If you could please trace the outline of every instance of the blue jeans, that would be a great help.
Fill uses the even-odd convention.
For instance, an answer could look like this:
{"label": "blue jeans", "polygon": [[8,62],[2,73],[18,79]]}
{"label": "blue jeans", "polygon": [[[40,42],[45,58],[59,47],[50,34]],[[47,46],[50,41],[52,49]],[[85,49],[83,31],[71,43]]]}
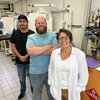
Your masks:
{"label": "blue jeans", "polygon": [[48,99],[50,100],[54,100],[50,92],[50,88],[48,84],[48,73],[43,73],[45,74],[30,74],[31,84],[34,89],[33,98],[33,100],[41,100],[42,90],[44,83],[47,91]]}
{"label": "blue jeans", "polygon": [[[28,75],[29,73],[29,64],[17,64],[17,70],[20,83],[21,89],[20,88],[20,93],[25,93],[26,89],[26,70]],[[33,88],[31,87],[31,91],[33,92]],[[30,76],[29,79],[30,81]],[[29,85],[31,86],[31,84]]]}

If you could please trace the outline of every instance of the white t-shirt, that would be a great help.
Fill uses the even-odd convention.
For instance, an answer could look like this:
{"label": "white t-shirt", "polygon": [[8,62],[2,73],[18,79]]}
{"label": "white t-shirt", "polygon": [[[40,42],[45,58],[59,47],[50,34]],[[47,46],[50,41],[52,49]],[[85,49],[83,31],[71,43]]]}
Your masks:
{"label": "white t-shirt", "polygon": [[66,60],[62,60],[62,77],[61,81],[62,89],[68,89],[69,76],[70,69],[69,66],[69,58],[71,57],[67,58]]}

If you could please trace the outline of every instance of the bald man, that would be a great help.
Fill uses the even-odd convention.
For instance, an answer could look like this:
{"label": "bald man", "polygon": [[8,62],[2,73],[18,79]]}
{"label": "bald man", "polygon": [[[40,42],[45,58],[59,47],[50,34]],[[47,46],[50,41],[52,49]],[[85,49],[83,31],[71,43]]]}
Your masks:
{"label": "bald man", "polygon": [[52,96],[51,95],[48,83],[48,67],[50,59],[50,57],[52,50],[56,49],[58,46],[58,44],[56,38],[56,34],[51,32],[47,32],[47,24],[46,19],[42,16],[38,16],[35,20],[36,33],[32,35],[30,35],[28,36],[27,45],[26,45],[28,53],[30,56],[30,76],[33,89],[34,87],[33,96],[33,100],[41,100],[41,98],[42,90],[44,83],[47,90],[48,99],[50,100],[54,100]]}

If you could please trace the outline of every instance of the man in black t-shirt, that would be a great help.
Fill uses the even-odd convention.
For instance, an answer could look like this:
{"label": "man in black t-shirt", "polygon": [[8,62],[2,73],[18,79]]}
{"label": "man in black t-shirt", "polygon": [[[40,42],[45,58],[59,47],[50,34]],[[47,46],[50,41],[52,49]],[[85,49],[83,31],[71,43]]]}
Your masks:
{"label": "man in black t-shirt", "polygon": [[[21,15],[18,17],[18,21],[19,29],[13,32],[11,38],[11,46],[13,51],[16,56],[16,61],[18,74],[20,82],[21,87],[20,91],[20,95],[18,96],[18,100],[22,99],[24,97],[26,89],[26,71],[27,71],[29,75],[29,55],[27,54],[26,47],[26,43],[28,35],[35,33],[33,31],[28,29],[28,20],[26,16],[25,15]],[[31,89],[32,91],[32,88]]]}

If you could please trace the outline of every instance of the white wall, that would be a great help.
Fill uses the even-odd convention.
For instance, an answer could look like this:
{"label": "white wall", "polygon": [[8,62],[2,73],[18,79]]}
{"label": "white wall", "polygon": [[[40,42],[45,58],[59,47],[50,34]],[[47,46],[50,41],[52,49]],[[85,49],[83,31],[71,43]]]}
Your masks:
{"label": "white wall", "polygon": [[0,4],[0,8],[3,8],[8,7],[8,6],[4,4]]}
{"label": "white wall", "polygon": [[18,13],[21,13],[22,11],[22,4],[21,0],[19,1],[17,1],[14,5],[14,11]]}
{"label": "white wall", "polygon": [[[73,19],[72,24],[75,25],[81,25],[82,27],[84,19],[85,7],[86,0],[75,0],[75,2],[72,1],[74,0],[70,0],[68,1],[66,0],[66,5],[69,4],[70,4],[71,8],[73,12]],[[75,45],[79,47],[82,37],[81,38],[82,34],[81,36],[82,32],[82,28],[72,28],[73,37],[73,41]]]}
{"label": "white wall", "polygon": [[28,6],[26,5],[31,4],[30,1],[31,0],[18,0],[18,1],[14,3],[14,11],[18,13],[24,13],[28,12]]}
{"label": "white wall", "polygon": [[[74,39],[74,41],[75,45],[79,47],[80,45],[81,40],[82,42],[83,30],[83,24],[85,24],[84,21],[85,16],[87,16],[86,13],[86,8],[88,8],[88,6],[86,7],[87,4],[86,4],[88,0],[74,0],[76,1],[70,0],[58,0],[60,1],[56,0],[18,0],[20,1],[16,2],[15,6],[15,10],[16,12],[20,12],[25,13],[27,11],[31,12],[30,11],[30,10],[34,9],[28,6],[25,5],[30,3],[31,5],[34,4],[38,4],[39,2],[39,4],[43,3],[41,4],[45,3],[44,4],[48,3],[55,4],[58,9],[66,8],[68,4],[69,5],[70,5],[71,8],[73,12],[72,25],[82,25],[82,26],[81,28],[77,28],[73,27],[72,30],[73,35]],[[54,22],[53,27],[54,25],[54,31],[58,30],[56,31],[58,31],[60,27],[60,21],[62,20],[63,16],[63,14],[61,13],[57,14],[52,15],[54,16]],[[93,2],[93,6],[94,4],[94,2],[99,6],[99,3],[97,3],[95,2],[98,1],[99,2],[100,0],[97,0],[96,0]],[[94,9],[96,7],[93,7],[93,8]]]}
{"label": "white wall", "polygon": [[100,0],[92,0],[92,5],[91,10],[93,11],[97,9],[98,7],[100,10]]}
{"label": "white wall", "polygon": [[0,16],[3,16],[1,15],[7,11],[2,10],[4,9],[2,8],[8,8],[8,5],[6,4],[0,4]]}
{"label": "white wall", "polygon": [[[52,0],[48,1],[50,0],[46,0],[40,1],[41,0],[32,1],[35,3],[33,4],[38,3],[50,3],[55,4],[58,9],[62,9],[63,7],[66,8],[68,4],[69,5],[70,5],[71,8],[73,12],[73,16],[72,23],[74,25],[82,25],[83,23],[85,10],[85,6],[86,0],[75,0],[73,3],[73,0],[59,0],[59,2],[56,1],[58,0]],[[76,46],[79,46],[79,44],[81,40],[82,28],[72,28],[73,38],[74,36],[74,42]],[[60,22],[62,19],[63,14],[59,13],[61,14],[58,14],[54,15],[54,30],[59,30],[60,26]]]}
{"label": "white wall", "polygon": [[22,0],[22,11],[23,13],[27,12],[27,8],[26,10],[27,6],[26,8],[27,4],[26,6],[26,0]]}
{"label": "white wall", "polygon": [[22,1],[24,0],[18,0],[18,1],[14,3],[14,11],[17,13],[23,13],[23,8]]}
{"label": "white wall", "polygon": [[3,35],[7,34],[7,33],[11,34],[12,32],[13,27],[14,29],[14,17],[4,17],[2,18],[4,25],[4,31]]}

